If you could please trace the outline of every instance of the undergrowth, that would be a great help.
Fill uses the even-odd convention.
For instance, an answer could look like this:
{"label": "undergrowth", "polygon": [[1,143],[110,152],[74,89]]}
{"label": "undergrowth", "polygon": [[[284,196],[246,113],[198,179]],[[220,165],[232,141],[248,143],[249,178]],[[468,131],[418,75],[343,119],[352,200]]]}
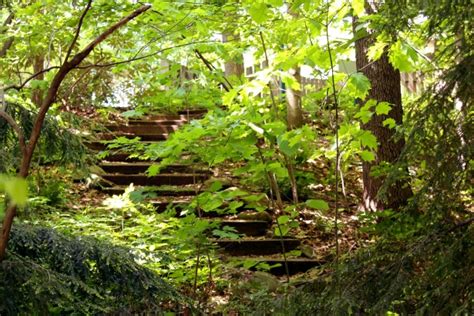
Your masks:
{"label": "undergrowth", "polygon": [[5,315],[24,314],[50,314],[54,315],[75,314],[127,314],[139,312],[150,312],[161,315],[166,310],[178,310],[188,305],[189,301],[149,269],[137,264],[133,255],[126,249],[87,237],[68,237],[51,229],[21,224],[17,224],[13,229],[9,246],[8,256],[0,265],[0,295],[4,298],[0,303],[0,313]]}

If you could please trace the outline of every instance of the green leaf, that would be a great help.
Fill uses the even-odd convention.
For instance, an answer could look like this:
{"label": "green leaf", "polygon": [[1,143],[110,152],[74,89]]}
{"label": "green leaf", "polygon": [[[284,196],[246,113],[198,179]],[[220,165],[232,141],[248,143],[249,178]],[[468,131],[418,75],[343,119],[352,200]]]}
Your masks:
{"label": "green leaf", "polygon": [[369,122],[370,121],[373,114],[373,112],[369,110],[366,110],[362,108],[359,112],[355,114],[355,118],[360,118],[363,123],[365,124]]}
{"label": "green leaf", "polygon": [[23,206],[26,205],[28,197],[28,185],[26,180],[21,178],[13,177],[0,177],[1,186],[5,192],[9,197],[13,203],[19,206]]}
{"label": "green leaf", "polygon": [[280,225],[280,226],[275,228],[274,231],[274,235],[277,236],[286,236],[290,230],[290,228],[289,227]]}
{"label": "green leaf", "polygon": [[237,89],[233,89],[223,95],[222,100],[223,104],[226,105],[230,105],[234,102],[233,101],[237,96],[239,91]]}
{"label": "green leaf", "polygon": [[382,55],[383,54],[388,43],[380,41],[378,41],[368,49],[367,55],[371,61],[375,61],[379,59]]}
{"label": "green leaf", "polygon": [[223,204],[222,200],[216,199],[212,199],[208,201],[207,201],[202,205],[202,209],[206,212],[214,211],[214,210],[218,208]]}
{"label": "green leaf", "polygon": [[155,176],[160,173],[160,169],[161,169],[159,164],[154,164],[150,166],[147,170],[147,175],[150,176]]}
{"label": "green leaf", "polygon": [[139,110],[127,110],[129,111],[122,112],[121,115],[122,116],[126,118],[140,117],[144,115],[144,112]]}
{"label": "green leaf", "polygon": [[356,16],[360,16],[363,12],[364,14],[365,7],[364,9],[365,1],[366,0],[352,0],[352,7],[354,11],[354,15]]}
{"label": "green leaf", "polygon": [[360,154],[361,158],[365,161],[374,161],[375,159],[375,154],[373,152],[365,150],[363,150]]}
{"label": "green leaf", "polygon": [[281,225],[286,224],[288,221],[289,223],[290,217],[286,215],[282,215],[284,216],[279,216],[277,220],[277,222]]}
{"label": "green leaf", "polygon": [[300,84],[293,75],[290,74],[286,72],[281,72],[281,78],[284,84],[288,87],[294,90],[299,91],[301,90]]}
{"label": "green leaf", "polygon": [[207,191],[214,192],[215,192],[221,189],[223,186],[221,181],[213,181],[211,185]]}
{"label": "green leaf", "polygon": [[329,207],[328,203],[323,200],[317,199],[310,199],[305,202],[306,206],[307,206],[311,208],[323,210],[328,210],[329,208]]}
{"label": "green leaf", "polygon": [[376,109],[376,114],[379,115],[387,115],[390,111],[392,109],[391,105],[387,102],[381,102],[377,104]]}
{"label": "green leaf", "polygon": [[365,146],[369,148],[376,149],[378,144],[377,142],[377,138],[369,131],[363,131],[361,135],[360,134],[359,139],[361,142],[362,146]]}
{"label": "green leaf", "polygon": [[253,20],[257,23],[260,24],[268,20],[270,11],[266,4],[262,2],[257,2],[248,8],[248,11]]}
{"label": "green leaf", "polygon": [[391,63],[394,67],[402,72],[410,72],[416,69],[414,63],[415,63],[417,59],[417,54],[415,50],[411,47],[405,43],[404,43],[399,40],[390,48],[389,55],[389,59]]}
{"label": "green leaf", "polygon": [[396,121],[392,118],[387,118],[387,119],[383,121],[383,126],[387,126],[391,129],[395,127],[396,125]]}
{"label": "green leaf", "polygon": [[366,76],[361,73],[355,73],[350,76],[349,81],[349,85],[350,85],[354,88],[353,91],[353,97],[356,98],[364,99],[367,95],[369,90],[370,90],[371,84],[369,80]]}

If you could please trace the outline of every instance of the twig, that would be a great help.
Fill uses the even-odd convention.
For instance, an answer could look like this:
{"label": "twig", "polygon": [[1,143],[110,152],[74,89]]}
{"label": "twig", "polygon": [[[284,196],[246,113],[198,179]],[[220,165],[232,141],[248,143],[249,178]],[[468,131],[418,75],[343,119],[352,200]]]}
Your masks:
{"label": "twig", "polygon": [[[206,66],[211,72],[216,70],[216,69],[212,64],[212,63],[207,60],[198,49],[194,49],[195,52],[199,59],[200,58]],[[222,76],[222,77],[225,82],[221,82],[222,87],[228,92],[231,90],[229,89],[234,89],[232,85],[225,76]],[[225,85],[227,84],[228,86]]]}
{"label": "twig", "polygon": [[69,47],[65,57],[64,59],[64,63],[66,63],[67,62],[78,39],[83,23],[84,19],[86,15],[90,9],[92,4],[92,0],[89,0],[86,7],[83,12],[79,20],[76,30],[75,35]]}
{"label": "twig", "polygon": [[116,62],[112,62],[103,64],[93,64],[75,67],[75,69],[101,68],[110,67],[118,65],[132,62],[141,60],[158,55],[159,54],[172,49],[188,46],[196,44],[209,43],[213,43],[216,41],[196,41],[198,42],[193,42],[185,43],[169,47],[167,47],[149,54],[136,57]]}
{"label": "twig", "polygon": [[24,82],[19,85],[11,85],[4,88],[4,91],[12,90],[13,89],[19,91],[25,87],[28,82],[41,75],[52,70],[62,68],[59,66],[53,66],[48,68],[47,68],[40,71],[34,74],[27,78]]}

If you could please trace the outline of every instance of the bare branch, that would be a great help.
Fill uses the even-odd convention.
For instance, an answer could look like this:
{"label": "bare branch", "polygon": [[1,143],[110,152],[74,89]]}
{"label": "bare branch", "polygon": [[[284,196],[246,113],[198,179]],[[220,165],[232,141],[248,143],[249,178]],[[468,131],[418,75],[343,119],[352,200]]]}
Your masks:
{"label": "bare branch", "polygon": [[47,68],[40,71],[34,74],[27,78],[24,82],[19,85],[14,85],[8,86],[4,88],[4,91],[12,90],[13,89],[19,91],[25,87],[27,83],[40,75],[55,69],[59,69],[61,67],[59,66],[53,66],[48,68]]}
{"label": "bare branch", "polygon": [[74,38],[69,47],[64,60],[64,63],[67,62],[67,61],[71,54],[74,47],[77,42],[83,23],[83,21],[86,15],[90,9],[92,4],[92,0],[89,0],[86,7],[83,12],[79,20],[76,30]]}
{"label": "bare branch", "polygon": [[144,55],[135,57],[125,60],[114,62],[107,63],[103,64],[92,64],[81,66],[76,67],[76,69],[102,68],[109,67],[141,60],[155,56],[166,51],[171,50],[177,48],[189,46],[196,44],[213,43],[217,42],[215,41],[199,41],[195,42],[185,43],[169,47],[164,48],[149,54]]}
{"label": "bare branch", "polygon": [[17,135],[19,140],[19,143],[22,154],[26,153],[26,146],[24,134],[21,128],[16,122],[13,117],[3,110],[0,110],[0,117],[4,118],[9,125],[10,125]]}

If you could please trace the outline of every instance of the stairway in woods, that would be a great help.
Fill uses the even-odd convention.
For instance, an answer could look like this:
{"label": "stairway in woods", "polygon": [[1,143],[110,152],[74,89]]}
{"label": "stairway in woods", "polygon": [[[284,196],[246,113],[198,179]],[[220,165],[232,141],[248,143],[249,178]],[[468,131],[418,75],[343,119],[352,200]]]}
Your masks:
{"label": "stairway in woods", "polygon": [[[182,162],[165,167],[155,176],[148,176],[144,173],[153,162],[141,160],[137,158],[130,158],[127,152],[111,153],[98,164],[105,173],[101,176],[109,184],[100,189],[107,194],[122,194],[131,183],[136,187],[150,187],[157,196],[151,200],[158,213],[166,210],[170,204],[177,209],[183,208],[189,203],[202,187],[203,183],[211,177],[211,172],[191,162],[185,156]],[[273,237],[271,228],[272,222],[271,211],[261,216],[254,212],[250,213],[245,208],[241,208],[242,216],[237,215],[224,217],[215,212],[206,212],[205,216],[218,221],[222,227],[228,225],[244,236],[238,239],[223,238],[214,240],[226,258],[249,259],[255,264],[265,263],[272,267],[269,271],[276,275],[293,274],[305,271],[312,267],[319,265],[320,261],[307,258],[284,258],[283,253],[298,249],[301,245],[301,239],[285,237]],[[191,120],[200,117],[205,113],[201,110],[190,110],[179,112],[175,115],[154,115],[139,119],[130,119],[126,122],[118,123],[113,122],[106,126],[108,132],[98,133],[101,140],[109,140],[119,136],[130,138],[140,137],[142,142],[154,142],[166,140],[170,134]],[[90,148],[96,150],[103,150],[107,146],[100,140],[89,143]]]}

